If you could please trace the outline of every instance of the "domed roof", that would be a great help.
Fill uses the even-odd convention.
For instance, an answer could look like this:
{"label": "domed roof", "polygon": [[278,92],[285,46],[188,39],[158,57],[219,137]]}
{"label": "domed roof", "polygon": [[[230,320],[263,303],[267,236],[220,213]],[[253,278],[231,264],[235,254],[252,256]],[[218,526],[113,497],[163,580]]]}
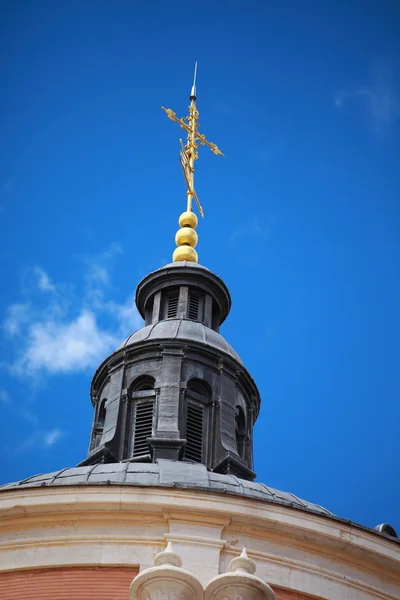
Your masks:
{"label": "domed roof", "polygon": [[209,269],[198,263],[191,262],[187,261],[179,261],[175,262],[169,263],[158,269],[160,272],[160,270],[172,268],[177,267],[192,267],[202,269],[209,272]]}
{"label": "domed roof", "polygon": [[221,335],[210,328],[199,322],[192,321],[187,319],[180,318],[159,321],[140,329],[128,337],[117,349],[117,351],[139,342],[172,339],[186,340],[189,342],[198,342],[218,351],[223,352],[240,363],[243,364],[239,356],[226,340]]}
{"label": "domed roof", "polygon": [[240,479],[232,475],[228,475],[211,472],[202,464],[168,460],[159,460],[155,463],[119,463],[105,464],[68,468],[47,474],[37,475],[24,480],[0,486],[0,492],[6,490],[46,486],[105,485],[125,485],[149,487],[171,487],[187,489],[195,489],[243,496],[248,498],[301,509],[322,515],[333,517],[331,512],[315,504],[304,501],[293,494],[279,491],[260,483]]}

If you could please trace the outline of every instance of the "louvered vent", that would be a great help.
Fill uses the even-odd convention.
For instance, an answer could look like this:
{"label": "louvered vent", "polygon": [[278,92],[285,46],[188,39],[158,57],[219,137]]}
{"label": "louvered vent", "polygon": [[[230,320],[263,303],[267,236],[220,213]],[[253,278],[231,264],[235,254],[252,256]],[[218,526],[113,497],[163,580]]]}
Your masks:
{"label": "louvered vent", "polygon": [[199,320],[199,316],[200,298],[197,294],[190,293],[189,300],[189,306],[188,313],[189,319],[196,321],[197,321]]}
{"label": "louvered vent", "polygon": [[197,462],[201,462],[202,458],[203,428],[203,407],[199,405],[189,402],[187,406],[187,415],[186,438],[185,457],[189,460]]}
{"label": "louvered vent", "polygon": [[153,401],[149,401],[147,402],[138,402],[135,406],[134,426],[133,449],[133,457],[149,454],[149,449],[147,439],[152,436],[153,418]]}
{"label": "louvered vent", "polygon": [[177,316],[178,304],[178,294],[174,294],[169,296],[167,302],[167,318],[174,318]]}

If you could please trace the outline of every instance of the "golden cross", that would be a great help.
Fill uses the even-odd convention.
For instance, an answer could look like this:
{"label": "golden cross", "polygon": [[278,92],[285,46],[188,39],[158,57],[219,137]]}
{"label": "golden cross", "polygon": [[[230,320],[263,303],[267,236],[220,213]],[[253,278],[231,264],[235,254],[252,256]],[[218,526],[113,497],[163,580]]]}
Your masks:
{"label": "golden cross", "polygon": [[191,90],[189,110],[189,116],[185,118],[181,119],[170,109],[162,108],[165,112],[170,120],[177,122],[188,133],[187,138],[186,145],[180,140],[181,146],[180,161],[187,186],[187,211],[192,211],[192,200],[195,199],[201,216],[204,217],[204,213],[197,196],[194,186],[194,163],[198,158],[197,148],[199,144],[208,146],[214,154],[223,156],[217,145],[208,141],[204,135],[198,132],[199,113],[196,106],[196,83],[197,61],[195,67],[194,82]]}

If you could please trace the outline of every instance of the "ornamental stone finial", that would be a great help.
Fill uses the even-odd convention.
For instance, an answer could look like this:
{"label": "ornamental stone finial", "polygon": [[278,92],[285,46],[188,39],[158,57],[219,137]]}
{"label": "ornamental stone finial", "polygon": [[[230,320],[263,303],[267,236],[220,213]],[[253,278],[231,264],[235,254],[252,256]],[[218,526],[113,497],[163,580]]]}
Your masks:
{"label": "ornamental stone finial", "polygon": [[203,587],[199,580],[190,573],[181,567],[182,562],[180,556],[174,552],[170,541],[165,550],[155,556],[154,561],[155,566],[147,569],[139,573],[132,582],[130,588],[130,600],[151,600],[155,599],[166,600],[203,600]]}
{"label": "ornamental stone finial", "polygon": [[247,549],[244,547],[240,556],[233,559],[230,563],[230,572],[236,572],[247,573],[253,575],[256,570],[256,565],[254,561],[248,557]]}
{"label": "ornamental stone finial", "polygon": [[268,584],[254,575],[256,569],[256,565],[254,561],[248,557],[246,548],[243,548],[241,555],[233,559],[230,563],[230,572],[225,574],[220,575],[212,579],[207,586],[204,593],[204,600],[276,600],[276,596]]}
{"label": "ornamental stone finial", "polygon": [[155,556],[154,562],[155,566],[167,566],[182,567],[182,561],[178,554],[174,553],[171,541],[169,541],[165,550]]}

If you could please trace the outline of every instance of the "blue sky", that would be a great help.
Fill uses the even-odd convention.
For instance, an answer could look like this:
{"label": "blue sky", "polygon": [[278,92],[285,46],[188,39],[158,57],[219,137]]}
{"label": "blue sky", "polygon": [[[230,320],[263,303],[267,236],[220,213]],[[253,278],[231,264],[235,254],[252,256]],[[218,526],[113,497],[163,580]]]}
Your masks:
{"label": "blue sky", "polygon": [[134,288],[144,275],[170,261],[178,217],[185,205],[185,188],[178,161],[179,129],[160,111],[161,104],[185,117],[194,61],[199,60],[197,92],[202,131],[226,153],[222,159],[202,148],[197,170],[197,190],[206,215],[198,227],[200,262],[221,276],[232,291],[233,308],[222,332],[240,355],[259,386],[263,407],[256,427],[255,466],[260,481],[330,508],[336,514],[371,527],[389,521],[400,533],[399,496],[400,214],[400,6],[396,0],[199,2],[191,18],[189,4],[119,0],[90,2],[4,1],[0,6],[1,56],[0,264],[3,284],[0,299],[0,379],[2,483],[74,465],[86,456],[92,417],[89,388],[94,369],[141,321],[133,305]]}

